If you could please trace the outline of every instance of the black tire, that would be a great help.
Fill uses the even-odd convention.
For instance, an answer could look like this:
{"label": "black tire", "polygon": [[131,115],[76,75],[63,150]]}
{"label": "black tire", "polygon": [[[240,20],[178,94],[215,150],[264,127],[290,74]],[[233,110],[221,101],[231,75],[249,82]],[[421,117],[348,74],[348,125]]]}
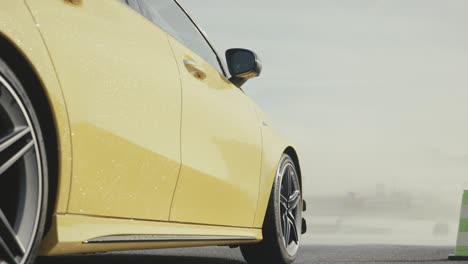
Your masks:
{"label": "black tire", "polygon": [[[13,69],[6,63],[4,59],[0,58],[0,263],[30,264],[34,263],[42,239],[46,221],[48,197],[48,166],[43,133],[34,107],[21,80],[22,76],[17,75]],[[33,89],[38,89],[41,87],[29,87]]]}
{"label": "black tire", "polygon": [[[275,180],[270,197],[262,231],[263,235],[263,239],[260,243],[243,245],[241,247],[241,251],[246,261],[250,264],[261,264],[265,263],[274,264],[289,264],[294,262],[296,258],[300,243],[300,239],[302,228],[302,196],[299,178],[295,165],[291,158],[285,153],[280,161]],[[296,217],[295,222],[297,241],[289,241],[291,238],[291,232],[289,235],[288,242],[286,242],[283,225],[285,224],[282,220],[284,215],[284,211],[289,209],[283,207],[281,197],[284,190],[284,179],[283,175],[288,168],[292,170],[295,188],[300,191],[294,213]],[[287,218],[286,223],[291,219]]]}

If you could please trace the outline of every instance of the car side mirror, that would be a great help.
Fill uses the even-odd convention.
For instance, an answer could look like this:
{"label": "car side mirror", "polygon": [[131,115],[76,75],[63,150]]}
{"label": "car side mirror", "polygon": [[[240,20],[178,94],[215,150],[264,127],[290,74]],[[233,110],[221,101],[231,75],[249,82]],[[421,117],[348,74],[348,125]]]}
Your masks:
{"label": "car side mirror", "polygon": [[231,75],[230,81],[237,86],[240,87],[248,80],[259,76],[261,72],[262,68],[262,64],[256,53],[252,51],[245,49],[237,49],[230,49],[226,51],[226,59],[228,66],[229,71]]}

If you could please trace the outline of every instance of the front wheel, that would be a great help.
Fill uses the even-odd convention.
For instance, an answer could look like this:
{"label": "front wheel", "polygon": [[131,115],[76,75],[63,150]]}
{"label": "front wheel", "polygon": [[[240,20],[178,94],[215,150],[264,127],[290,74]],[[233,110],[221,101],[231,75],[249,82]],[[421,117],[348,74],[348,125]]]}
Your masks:
{"label": "front wheel", "polygon": [[302,227],[302,212],[303,210],[301,186],[296,167],[290,157],[285,153],[281,159],[278,167],[275,180],[271,194],[268,207],[263,226],[263,239],[260,243],[241,246],[241,251],[246,261],[250,264],[260,264],[264,263],[279,264],[291,264],[296,258],[301,241]]}
{"label": "front wheel", "polygon": [[29,264],[33,262],[38,249],[44,228],[47,199],[47,167],[44,142],[38,119],[24,87],[11,68],[0,58],[0,263],[15,264]]}

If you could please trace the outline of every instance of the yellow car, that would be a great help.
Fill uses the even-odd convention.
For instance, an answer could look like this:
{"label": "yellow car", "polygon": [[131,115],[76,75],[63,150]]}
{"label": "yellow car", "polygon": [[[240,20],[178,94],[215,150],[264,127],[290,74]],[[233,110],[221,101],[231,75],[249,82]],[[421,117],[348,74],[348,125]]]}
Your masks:
{"label": "yellow car", "polygon": [[244,49],[231,49],[226,52],[226,67],[204,34],[175,0],[19,0],[0,2],[0,263],[31,264],[37,254],[45,256],[123,250],[221,245],[234,247],[239,246],[248,263],[291,263],[295,258],[306,226],[302,216],[305,206],[302,196],[302,181],[298,156],[294,148],[274,131],[268,118],[240,88],[246,81],[260,74],[261,64],[255,53]]}

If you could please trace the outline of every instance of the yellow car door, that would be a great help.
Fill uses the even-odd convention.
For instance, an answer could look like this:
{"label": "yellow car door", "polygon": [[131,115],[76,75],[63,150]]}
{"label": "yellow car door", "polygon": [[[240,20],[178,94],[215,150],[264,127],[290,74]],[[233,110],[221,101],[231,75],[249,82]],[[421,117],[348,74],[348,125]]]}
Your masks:
{"label": "yellow car door", "polygon": [[148,18],[171,34],[170,41],[179,68],[182,87],[182,166],[173,202],[170,220],[175,222],[196,223],[231,226],[252,227],[254,219],[258,197],[261,157],[261,128],[253,104],[245,94],[225,77],[217,55],[192,21],[174,0],[139,0],[140,5]]}
{"label": "yellow car door", "polygon": [[70,117],[73,162],[71,194],[67,213],[86,215],[169,221],[170,208],[180,168],[180,137],[181,91],[178,69],[166,33],[123,3],[117,0],[88,0],[82,1],[26,0],[50,53],[62,87]]}

